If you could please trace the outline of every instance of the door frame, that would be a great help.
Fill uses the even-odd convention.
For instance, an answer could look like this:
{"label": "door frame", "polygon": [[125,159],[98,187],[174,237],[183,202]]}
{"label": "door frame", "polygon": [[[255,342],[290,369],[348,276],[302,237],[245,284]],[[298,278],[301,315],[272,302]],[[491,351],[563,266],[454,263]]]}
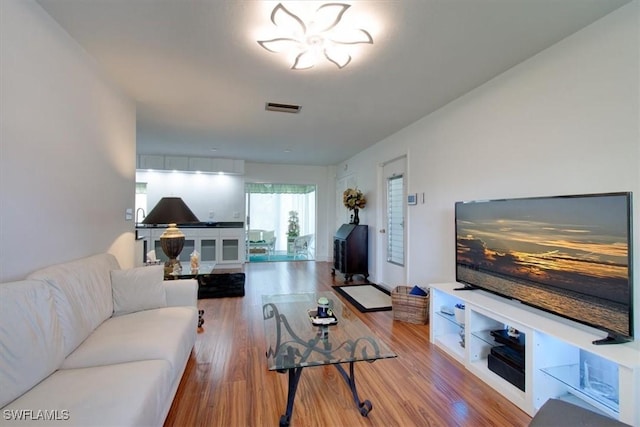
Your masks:
{"label": "door frame", "polygon": [[[318,185],[315,183],[291,183],[276,181],[271,182],[255,181],[246,181],[244,186],[245,208],[246,213],[245,220],[245,224],[246,256],[246,262],[250,262],[250,246],[248,241],[249,231],[254,230],[255,224],[252,223],[251,216],[252,195],[260,193],[258,192],[254,193],[248,190],[248,186],[252,184],[266,184],[276,186],[289,186],[314,187],[313,192],[313,210],[307,213],[308,217],[304,217],[308,227],[305,234],[312,234],[313,236],[311,247],[308,253],[310,257],[304,260],[313,261],[317,260],[317,248],[318,212]],[[301,193],[277,192],[269,193],[280,196],[283,194],[305,194]],[[288,247],[289,244],[286,239],[280,239],[280,242],[287,242],[284,247]],[[292,256],[292,261],[296,258]],[[291,254],[287,253],[288,257]]]}
{"label": "door frame", "polygon": [[408,236],[408,210],[404,201],[404,228],[403,226],[404,234],[403,238],[404,250],[404,262],[402,266],[393,264],[401,270],[397,279],[399,283],[385,283],[385,279],[390,275],[384,274],[389,263],[387,260],[387,238],[386,229],[387,227],[385,210],[387,206],[387,186],[384,168],[388,165],[399,160],[403,160],[403,201],[406,200],[408,181],[408,158],[407,154],[403,154],[394,158],[385,161],[378,164],[377,172],[378,178],[378,192],[377,196],[380,201],[377,211],[377,216],[376,245],[378,249],[376,252],[376,276],[379,283],[390,290],[397,285],[402,284],[406,284],[407,276],[408,246],[407,242]]}

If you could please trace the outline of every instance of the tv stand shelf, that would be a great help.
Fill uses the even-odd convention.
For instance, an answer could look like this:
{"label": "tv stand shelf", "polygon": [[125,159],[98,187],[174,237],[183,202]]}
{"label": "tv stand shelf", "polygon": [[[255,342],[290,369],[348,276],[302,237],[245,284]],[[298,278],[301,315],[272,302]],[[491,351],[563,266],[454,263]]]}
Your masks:
{"label": "tv stand shelf", "polygon": [[[580,386],[580,364],[572,364],[570,365],[559,366],[542,369],[544,373],[568,386],[568,393],[578,397],[596,407],[599,405],[604,405],[611,411],[615,413],[619,412],[618,395],[619,390],[603,383],[595,383],[589,387]],[[595,387],[596,384],[600,384],[600,387]]]}
{"label": "tv stand shelf", "polygon": [[479,339],[492,347],[496,346],[501,344],[497,343],[491,335],[491,330],[481,330],[479,331],[475,331],[471,332],[471,335],[475,338]]}
{"label": "tv stand shelf", "polygon": [[[430,341],[532,417],[550,397],[576,401],[584,406],[630,425],[640,426],[640,358],[640,348],[637,342],[604,346],[591,344],[595,340],[603,337],[607,334],[481,290],[460,292],[453,289],[461,286],[457,283],[431,284],[430,325]],[[491,348],[502,344],[495,340],[490,331],[505,329],[513,327],[523,334],[518,346],[524,357],[524,391],[487,366]],[[464,324],[458,323],[453,316],[442,312],[443,307],[450,309],[456,304],[465,304]]]}

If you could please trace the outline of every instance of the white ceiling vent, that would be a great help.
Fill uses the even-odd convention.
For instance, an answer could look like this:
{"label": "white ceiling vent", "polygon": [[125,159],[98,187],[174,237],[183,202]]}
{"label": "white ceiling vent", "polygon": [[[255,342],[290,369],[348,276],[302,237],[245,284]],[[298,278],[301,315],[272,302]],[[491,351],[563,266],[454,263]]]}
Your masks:
{"label": "white ceiling vent", "polygon": [[291,113],[299,113],[301,109],[300,105],[285,104],[279,103],[267,102],[265,108],[267,111],[271,111]]}

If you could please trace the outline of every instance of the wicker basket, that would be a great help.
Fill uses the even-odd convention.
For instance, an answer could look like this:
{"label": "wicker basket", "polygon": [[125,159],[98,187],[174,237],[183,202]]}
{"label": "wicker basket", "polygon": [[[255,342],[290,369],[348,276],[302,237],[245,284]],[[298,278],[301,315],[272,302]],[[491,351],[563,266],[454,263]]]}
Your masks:
{"label": "wicker basket", "polygon": [[429,314],[429,296],[421,296],[409,294],[412,288],[409,286],[397,286],[391,292],[393,316],[394,320],[398,320],[418,324],[425,324],[428,322]]}

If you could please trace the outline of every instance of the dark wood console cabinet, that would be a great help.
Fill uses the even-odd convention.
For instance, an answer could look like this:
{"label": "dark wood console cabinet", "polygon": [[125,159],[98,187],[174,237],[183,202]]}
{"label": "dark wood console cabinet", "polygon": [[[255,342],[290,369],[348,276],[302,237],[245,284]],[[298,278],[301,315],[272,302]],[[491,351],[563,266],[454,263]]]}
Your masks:
{"label": "dark wood console cabinet", "polygon": [[337,231],[334,237],[333,246],[334,266],[332,270],[332,275],[335,275],[336,270],[345,275],[345,282],[353,281],[353,274],[362,274],[368,283],[368,225],[343,224]]}

